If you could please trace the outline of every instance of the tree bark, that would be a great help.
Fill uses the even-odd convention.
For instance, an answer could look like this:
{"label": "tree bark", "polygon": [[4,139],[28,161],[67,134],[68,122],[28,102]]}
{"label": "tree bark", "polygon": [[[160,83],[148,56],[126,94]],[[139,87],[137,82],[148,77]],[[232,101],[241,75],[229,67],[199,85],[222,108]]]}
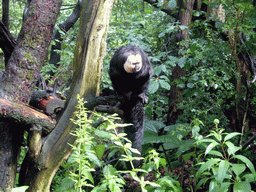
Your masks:
{"label": "tree bark", "polygon": [[7,29],[9,30],[9,0],[2,0],[2,20]]}
{"label": "tree bark", "polygon": [[15,122],[5,120],[5,122],[1,121],[0,122],[0,133],[1,131],[0,138],[0,187],[0,191],[2,191],[6,192],[11,191],[14,185],[16,172],[17,168],[17,164],[19,157],[21,144],[23,140],[23,135],[25,127],[23,125],[15,123]]}
{"label": "tree bark", "polygon": [[[86,100],[93,98],[98,95],[101,76],[102,65],[103,57],[105,56],[107,32],[108,28],[111,11],[114,1],[115,0],[93,0],[89,1],[85,1],[83,5],[83,10],[81,16],[81,20],[78,38],[75,52],[74,65],[74,77],[72,81],[69,97],[67,99],[66,109],[55,128],[47,138],[41,149],[40,153],[36,158],[28,155],[27,160],[29,167],[28,171],[23,171],[26,174],[19,176],[26,179],[20,184],[29,186],[28,192],[44,192],[49,191],[52,179],[61,163],[68,158],[72,151],[70,144],[74,144],[76,139],[75,137],[70,134],[76,127],[70,119],[75,119],[74,112],[76,110],[75,106],[77,105],[77,93]],[[35,133],[37,136],[39,133]]]}
{"label": "tree bark", "polygon": [[7,120],[17,122],[20,124],[26,125],[30,125],[29,128],[33,125],[40,125],[41,130],[42,128],[46,135],[47,133],[51,132],[54,127],[56,122],[53,120],[48,116],[33,109],[28,106],[17,103],[12,102],[8,100],[0,98],[0,119],[3,121]]}
{"label": "tree bark", "polygon": [[[173,84],[171,87],[169,99],[169,105],[168,120],[167,118],[168,124],[175,124],[176,121],[178,117],[181,112],[178,108],[178,104],[182,101],[183,97],[182,89],[177,86],[177,84]],[[192,19],[192,12],[193,8],[194,0],[190,0],[182,1],[184,0],[179,0],[179,2],[178,7],[179,5],[178,19],[180,22],[180,24],[189,27],[190,24]],[[175,80],[179,79],[183,76],[184,76],[186,72],[184,68],[182,68],[177,64],[172,73],[173,74],[171,79],[174,81]],[[183,30],[183,31],[179,30],[176,35],[176,41],[177,43],[181,41],[189,38],[189,35],[187,30]],[[184,48],[180,44],[178,50],[182,50]],[[177,53],[177,56],[182,56],[181,54]]]}
{"label": "tree bark", "polygon": [[[0,77],[0,98],[14,101],[20,103],[27,104],[37,81],[38,75],[40,71],[46,55],[48,51],[49,44],[51,40],[53,30],[60,8],[61,0],[28,0],[28,6],[27,15],[25,19],[15,47],[7,64],[4,71]],[[1,146],[0,175],[1,179],[0,182],[0,190],[9,192],[14,185],[20,148],[23,138],[24,129],[30,130],[31,126],[29,125],[23,126],[17,121],[10,121],[6,118],[2,117],[0,123],[1,131],[0,148]]]}
{"label": "tree bark", "polygon": [[8,29],[1,20],[0,22],[0,48],[3,50],[5,59],[5,64],[6,66],[8,62],[10,57],[11,57],[11,54],[16,44],[16,41],[11,34]]}
{"label": "tree bark", "polygon": [[60,9],[61,0],[32,0],[28,2],[28,8],[25,19],[23,23],[22,28],[17,41],[17,44],[13,50],[11,58],[6,66],[5,71],[0,81],[0,97],[13,100],[19,102],[24,103],[28,103],[30,97],[38,79],[38,76],[45,59],[52,36],[53,29]]}

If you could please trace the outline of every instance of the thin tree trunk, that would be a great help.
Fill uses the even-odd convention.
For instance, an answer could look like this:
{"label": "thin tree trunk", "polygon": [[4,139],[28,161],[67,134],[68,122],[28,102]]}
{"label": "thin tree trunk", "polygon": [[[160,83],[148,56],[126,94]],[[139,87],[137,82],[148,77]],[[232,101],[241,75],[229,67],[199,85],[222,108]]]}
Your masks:
{"label": "thin tree trunk", "polygon": [[[168,124],[175,124],[176,121],[178,117],[181,112],[183,112],[178,109],[178,104],[182,101],[183,97],[182,89],[177,86],[177,84],[175,84],[171,86],[171,87],[169,99],[169,107],[168,120]],[[179,0],[179,2],[178,7],[179,5],[178,20],[179,20],[181,25],[184,25],[188,27],[191,22],[192,18],[192,12],[193,8],[194,0],[190,0],[182,1],[184,0]],[[177,64],[173,71],[172,72],[172,81],[179,79],[183,76],[184,76],[186,72],[184,68],[182,68]],[[189,35],[187,30],[183,31],[179,30],[176,35],[176,41],[177,43],[183,40],[189,39]],[[178,50],[179,51],[185,48],[181,46],[180,46],[179,46]],[[178,52],[177,56],[181,57],[182,55]]]}
{"label": "thin tree trunk", "polygon": [[5,64],[6,66],[11,56],[11,54],[16,44],[16,41],[2,21],[0,21],[0,48],[3,50],[5,59]]}
{"label": "thin tree trunk", "polygon": [[[59,28],[65,33],[74,26],[74,25],[78,19],[79,19],[82,7],[82,5],[84,2],[84,0],[79,0],[76,5],[72,13],[64,22],[59,25]],[[54,65],[57,69],[59,67],[60,55],[59,51],[61,50],[61,46],[63,39],[59,30],[55,30],[57,31],[54,34],[54,40],[56,41],[55,45],[52,45],[50,55],[49,63]],[[51,71],[48,73],[52,76],[55,74],[53,73],[55,72]]]}
{"label": "thin tree trunk", "polygon": [[2,21],[8,30],[9,30],[9,0],[2,0]]}

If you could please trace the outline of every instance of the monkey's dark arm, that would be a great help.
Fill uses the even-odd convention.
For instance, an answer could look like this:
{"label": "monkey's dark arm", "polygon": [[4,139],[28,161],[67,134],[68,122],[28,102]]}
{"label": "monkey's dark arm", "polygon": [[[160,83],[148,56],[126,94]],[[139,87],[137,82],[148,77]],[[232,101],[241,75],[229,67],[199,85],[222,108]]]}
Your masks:
{"label": "monkey's dark arm", "polygon": [[151,66],[148,70],[149,70],[146,76],[143,77],[144,81],[142,86],[141,87],[141,91],[139,92],[142,92],[138,94],[138,97],[142,100],[140,101],[144,104],[147,104],[148,102],[148,96],[147,98],[146,94],[148,91],[149,86],[150,82],[153,72],[153,70]]}

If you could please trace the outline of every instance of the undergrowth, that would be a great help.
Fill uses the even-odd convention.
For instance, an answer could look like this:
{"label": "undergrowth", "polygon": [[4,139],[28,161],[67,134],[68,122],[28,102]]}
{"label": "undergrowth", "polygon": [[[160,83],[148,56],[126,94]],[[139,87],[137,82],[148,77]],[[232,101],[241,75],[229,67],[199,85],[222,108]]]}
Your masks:
{"label": "undergrowth", "polygon": [[[162,178],[157,182],[153,182],[145,180],[145,176],[148,172],[153,170],[157,171],[160,166],[166,165],[165,159],[159,157],[159,155],[155,150],[151,150],[145,158],[141,157],[133,157],[132,154],[139,154],[139,150],[132,148],[131,142],[125,137],[126,133],[118,132],[118,128],[123,127],[128,125],[116,123],[120,119],[115,115],[109,115],[105,116],[89,111],[85,108],[83,99],[78,97],[79,103],[77,107],[76,118],[73,122],[77,125],[77,129],[72,134],[77,137],[76,145],[72,145],[74,151],[69,159],[61,167],[62,170],[70,170],[68,174],[60,171],[61,175],[65,174],[65,177],[61,181],[59,180],[60,185],[56,187],[56,184],[53,191],[77,191],[75,192],[90,191],[94,192],[103,191],[109,191],[116,192],[121,191],[125,188],[126,182],[124,177],[130,177],[133,181],[138,183],[139,188],[135,190],[146,192],[144,191],[155,191],[155,188],[158,188],[162,186],[169,191],[181,191],[181,189],[178,182],[167,176]],[[93,125],[92,120],[87,117],[93,113],[95,120],[103,122],[99,127],[95,128]],[[133,163],[136,159],[144,162],[142,168],[135,168]],[[117,167],[120,167],[120,162],[125,168],[125,170],[118,170]],[[130,170],[126,168],[130,166]],[[111,163],[117,161],[117,163]]]}
{"label": "undergrowth", "polygon": [[[52,190],[58,192],[81,192],[85,191],[100,192],[104,191],[119,192],[119,191],[166,192],[197,191],[242,191],[250,191],[256,180],[255,168],[248,158],[238,153],[242,149],[233,144],[239,133],[226,133],[223,128],[218,128],[219,120],[214,120],[215,126],[206,137],[199,134],[200,127],[204,126],[200,120],[196,119],[189,124],[179,124],[167,126],[160,122],[154,121],[149,121],[145,123],[145,127],[143,143],[144,149],[143,153],[145,157],[133,157],[132,154],[139,154],[139,151],[133,148],[131,143],[126,137],[125,133],[118,131],[120,127],[122,128],[127,125],[118,123],[120,119],[115,115],[104,115],[89,111],[84,106],[84,101],[79,97],[79,103],[77,107],[76,118],[73,122],[77,125],[77,128],[72,134],[77,137],[76,145],[72,145],[74,151],[68,161],[63,163],[53,181]],[[142,165],[138,168],[134,168],[133,161],[140,160]],[[166,134],[158,136],[159,130],[164,130]],[[189,185],[184,185],[185,179],[189,179]],[[95,121],[99,126],[95,128]],[[93,119],[88,118],[93,114]],[[178,175],[174,173],[178,170]]]}

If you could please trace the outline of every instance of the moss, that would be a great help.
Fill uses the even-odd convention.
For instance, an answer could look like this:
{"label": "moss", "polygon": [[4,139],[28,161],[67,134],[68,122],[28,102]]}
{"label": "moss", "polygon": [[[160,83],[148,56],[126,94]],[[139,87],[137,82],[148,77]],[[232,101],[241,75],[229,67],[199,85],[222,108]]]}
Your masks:
{"label": "moss", "polygon": [[27,75],[27,79],[31,80],[32,79],[34,78],[33,73],[33,71],[30,71]]}
{"label": "moss", "polygon": [[29,47],[34,47],[34,45],[35,43],[31,40],[30,39],[27,43]]}
{"label": "moss", "polygon": [[26,60],[27,58],[27,61],[32,61],[33,58],[32,57],[29,53],[30,52],[26,52],[25,56],[24,56]]}

